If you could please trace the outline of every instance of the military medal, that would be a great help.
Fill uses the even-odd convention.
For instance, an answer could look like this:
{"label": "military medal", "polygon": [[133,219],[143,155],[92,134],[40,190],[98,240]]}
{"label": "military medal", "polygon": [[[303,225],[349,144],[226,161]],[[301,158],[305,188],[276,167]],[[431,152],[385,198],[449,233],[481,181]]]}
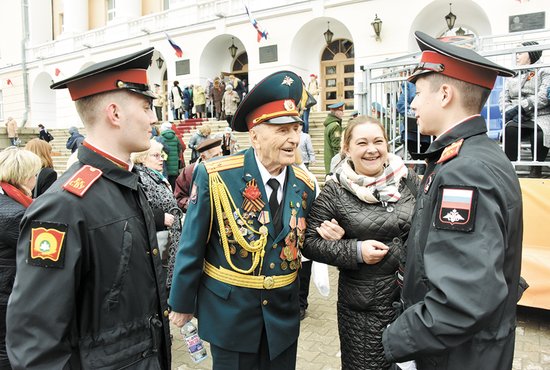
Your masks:
{"label": "military medal", "polygon": [[248,182],[245,189],[243,193],[243,198],[242,208],[247,212],[255,212],[259,211],[264,207],[265,203],[261,198],[261,193],[256,183],[256,179],[252,179],[252,180]]}
{"label": "military medal", "polygon": [[270,221],[270,215],[268,211],[260,211],[259,215],[258,216],[258,221],[263,225],[268,224]]}
{"label": "military medal", "polygon": [[307,192],[304,191],[302,195],[302,208],[305,210],[307,207],[307,200],[308,196]]}
{"label": "military medal", "polygon": [[306,227],[306,221],[305,217],[300,217],[299,219],[298,217],[297,229],[301,231],[305,231]]}
{"label": "military medal", "polygon": [[290,220],[289,225],[291,229],[295,229],[297,225],[296,219],[296,215],[297,213],[296,209],[292,209],[291,212],[291,216]]}
{"label": "military medal", "polygon": [[280,265],[281,269],[282,270],[284,271],[288,269],[288,263],[286,261],[282,261]]}
{"label": "military medal", "polygon": [[233,245],[232,244],[229,248],[230,254],[233,255],[236,253],[236,247]]}
{"label": "military medal", "polygon": [[243,248],[239,252],[239,256],[242,258],[247,258],[249,253],[248,252],[248,251]]}
{"label": "military medal", "polygon": [[260,234],[265,235],[269,234],[268,233],[268,228],[264,225],[260,227],[259,230]]}

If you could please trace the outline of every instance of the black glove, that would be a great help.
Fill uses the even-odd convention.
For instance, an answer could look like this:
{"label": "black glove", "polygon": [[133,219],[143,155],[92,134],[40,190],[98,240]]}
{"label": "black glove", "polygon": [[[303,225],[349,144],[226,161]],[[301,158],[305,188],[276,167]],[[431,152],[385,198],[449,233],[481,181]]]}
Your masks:
{"label": "black glove", "polygon": [[504,112],[504,122],[506,123],[510,121],[514,121],[516,122],[519,120],[517,119],[518,113],[518,106],[515,106],[511,108]]}

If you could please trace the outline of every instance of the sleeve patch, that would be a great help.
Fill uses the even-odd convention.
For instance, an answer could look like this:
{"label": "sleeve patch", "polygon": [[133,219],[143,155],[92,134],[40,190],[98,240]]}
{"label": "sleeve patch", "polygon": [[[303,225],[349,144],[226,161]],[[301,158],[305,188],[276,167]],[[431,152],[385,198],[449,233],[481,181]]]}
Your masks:
{"label": "sleeve patch", "polygon": [[474,230],[476,210],[478,194],[478,189],[474,187],[464,186],[441,186],[439,190],[436,212],[435,227],[438,229],[459,231],[466,232],[471,232]]}
{"label": "sleeve patch", "polygon": [[32,226],[30,245],[27,264],[40,267],[52,268],[64,268],[65,255],[66,233],[68,229],[66,224],[42,222],[40,221],[31,221],[31,228]]}

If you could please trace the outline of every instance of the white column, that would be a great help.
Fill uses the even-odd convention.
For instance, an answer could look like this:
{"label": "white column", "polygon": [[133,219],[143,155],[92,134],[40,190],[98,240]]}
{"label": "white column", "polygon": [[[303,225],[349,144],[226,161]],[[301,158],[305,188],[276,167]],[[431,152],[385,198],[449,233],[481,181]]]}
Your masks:
{"label": "white column", "polygon": [[64,28],[63,35],[71,35],[83,32],[88,31],[88,0],[64,0],[64,15],[63,13]]}
{"label": "white column", "polygon": [[137,18],[141,16],[141,1],[131,0],[116,0],[116,19],[119,21],[125,21]]}

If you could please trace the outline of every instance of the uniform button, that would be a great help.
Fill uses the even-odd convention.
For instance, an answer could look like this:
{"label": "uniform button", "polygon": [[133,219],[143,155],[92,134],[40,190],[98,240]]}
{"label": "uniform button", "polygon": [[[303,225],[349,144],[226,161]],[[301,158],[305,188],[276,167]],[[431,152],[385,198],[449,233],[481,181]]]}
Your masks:
{"label": "uniform button", "polygon": [[154,248],[152,251],[153,255],[156,256],[157,256],[159,252],[157,248]]}
{"label": "uniform button", "polygon": [[169,311],[167,310],[166,309],[163,313],[164,317],[168,317],[169,315]]}
{"label": "uniform button", "polygon": [[399,244],[401,241],[401,239],[397,237],[393,238],[393,243],[395,244]]}
{"label": "uniform button", "polygon": [[268,304],[268,300],[263,300],[262,304],[265,306]]}
{"label": "uniform button", "polygon": [[273,263],[270,263],[269,267],[271,268],[269,269],[274,269],[275,267],[275,263],[271,262]]}
{"label": "uniform button", "polygon": [[274,249],[278,248],[277,247],[277,244],[273,244],[272,247]]}

